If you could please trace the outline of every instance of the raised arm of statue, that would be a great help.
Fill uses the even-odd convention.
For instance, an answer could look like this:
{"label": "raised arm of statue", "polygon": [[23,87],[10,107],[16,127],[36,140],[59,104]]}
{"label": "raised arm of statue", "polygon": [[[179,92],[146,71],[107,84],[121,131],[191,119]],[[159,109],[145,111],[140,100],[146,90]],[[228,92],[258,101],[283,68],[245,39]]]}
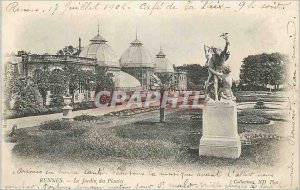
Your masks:
{"label": "raised arm of statue", "polygon": [[224,48],[223,53],[227,53],[229,44],[230,44],[228,40],[228,38],[224,38],[226,42],[226,44]]}
{"label": "raised arm of statue", "polygon": [[206,56],[207,54],[207,47],[209,46],[204,45],[204,50]]}

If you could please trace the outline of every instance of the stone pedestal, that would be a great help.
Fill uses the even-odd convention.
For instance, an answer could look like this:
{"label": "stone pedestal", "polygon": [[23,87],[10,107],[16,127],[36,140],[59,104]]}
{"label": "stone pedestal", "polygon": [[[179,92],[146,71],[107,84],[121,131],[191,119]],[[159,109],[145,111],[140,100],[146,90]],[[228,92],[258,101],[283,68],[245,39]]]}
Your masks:
{"label": "stone pedestal", "polygon": [[229,158],[239,158],[241,151],[241,145],[240,138],[237,131],[237,110],[236,103],[232,101],[213,101],[208,103],[203,109],[203,135],[200,140],[199,153],[200,156],[209,156]]}
{"label": "stone pedestal", "polygon": [[63,111],[63,115],[62,119],[67,120],[73,120],[73,113],[72,109],[74,109],[69,105],[71,102],[71,97],[64,97],[63,96],[65,105],[62,109]]}

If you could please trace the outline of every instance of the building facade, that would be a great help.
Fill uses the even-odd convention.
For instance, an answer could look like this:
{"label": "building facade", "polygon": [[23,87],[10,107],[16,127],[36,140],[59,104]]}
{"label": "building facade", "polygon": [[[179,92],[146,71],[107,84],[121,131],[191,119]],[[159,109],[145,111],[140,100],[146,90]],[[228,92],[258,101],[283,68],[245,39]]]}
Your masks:
{"label": "building facade", "polygon": [[141,83],[143,91],[144,90],[150,90],[151,75],[153,75],[154,74],[155,66],[152,55],[151,54],[136,37],[134,41],[130,43],[130,47],[124,51],[120,58],[120,64],[122,71],[123,71],[135,77]]}
{"label": "building facade", "polygon": [[[82,49],[81,46],[81,40],[79,37],[79,43],[78,52],[73,55],[43,55],[29,54],[23,51],[19,51],[17,55],[10,55],[6,62],[10,67],[14,75],[23,76],[33,76],[35,73],[47,68],[52,72],[62,72],[67,64],[75,64],[84,70],[94,70],[96,66],[99,66],[107,69],[107,71],[113,74],[113,79],[116,90],[129,91],[134,91],[151,90],[151,77],[161,73],[170,73],[173,77],[174,84],[176,84],[176,90],[186,90],[186,73],[175,71],[172,64],[166,57],[162,50],[157,54],[155,59],[137,38],[129,44],[131,46],[124,51],[119,60],[113,49],[108,45],[108,41],[99,34],[99,28],[96,36],[90,40],[90,44]],[[93,100],[95,96],[94,91],[87,91],[80,89],[78,89],[75,94],[75,102],[85,101],[89,101]],[[49,91],[47,98],[48,104],[52,93]]]}

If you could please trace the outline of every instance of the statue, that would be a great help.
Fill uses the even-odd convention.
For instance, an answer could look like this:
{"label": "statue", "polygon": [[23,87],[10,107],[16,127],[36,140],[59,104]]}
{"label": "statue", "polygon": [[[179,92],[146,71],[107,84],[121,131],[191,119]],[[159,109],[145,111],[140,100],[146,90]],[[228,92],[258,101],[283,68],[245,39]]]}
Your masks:
{"label": "statue", "polygon": [[202,135],[199,146],[199,156],[209,156],[225,158],[239,158],[241,154],[241,143],[237,125],[237,106],[235,101],[234,103],[235,98],[231,89],[233,80],[230,74],[231,70],[228,64],[224,65],[229,56],[228,47],[229,45],[227,33],[225,33],[220,36],[225,40],[226,44],[224,50],[212,47],[205,47],[206,64],[208,67],[209,76],[205,84],[206,93],[212,101],[207,101],[203,110],[202,131]]}
{"label": "statue", "polygon": [[[231,83],[229,85],[230,72],[231,72],[229,67],[224,70],[224,65],[225,63],[228,59],[230,54],[228,50],[229,43],[228,38],[228,33],[224,33],[219,37],[222,37],[225,41],[226,42],[225,47],[223,51],[221,49],[213,47],[204,46],[205,55],[207,60],[206,62],[206,66],[208,66],[208,70],[209,74],[207,81],[205,83],[205,91],[208,92],[211,84],[210,82],[212,78],[213,79],[214,93],[214,100],[217,101],[221,98],[224,99],[234,99],[233,95],[232,94],[229,96],[230,92],[232,93],[231,88],[232,84],[232,80],[231,78]],[[223,86],[220,84],[224,82]],[[222,72],[224,72],[225,70],[226,74]],[[229,87],[230,85],[230,89],[228,89]]]}
{"label": "statue", "polygon": [[230,67],[228,66],[224,66],[222,72],[218,72],[210,68],[209,67],[210,72],[211,72],[216,76],[220,77],[222,81],[222,86],[217,90],[219,90],[219,94],[221,101],[224,100],[233,100],[237,99],[235,98],[231,89],[232,88],[232,84],[233,80],[230,74],[231,72]]}

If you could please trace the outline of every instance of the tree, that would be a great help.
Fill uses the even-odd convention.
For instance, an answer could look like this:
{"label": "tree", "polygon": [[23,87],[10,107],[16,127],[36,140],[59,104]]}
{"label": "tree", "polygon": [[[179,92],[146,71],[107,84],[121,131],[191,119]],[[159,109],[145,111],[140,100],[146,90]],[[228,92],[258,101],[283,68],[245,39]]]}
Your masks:
{"label": "tree", "polygon": [[42,71],[42,69],[39,69],[34,72],[33,79],[32,79],[35,84],[36,84],[39,91],[42,97],[43,101],[43,105],[46,106],[46,100],[47,94],[50,89],[51,85],[50,81],[50,77],[51,73],[48,67],[44,67]]}
{"label": "tree", "polygon": [[16,97],[21,95],[28,83],[29,79],[28,77],[16,77],[18,78],[13,77],[9,78],[11,76],[6,76],[7,73],[4,73],[4,88],[5,86],[4,94],[4,98],[5,104],[7,108],[11,109],[10,101],[13,100],[15,100]]}
{"label": "tree", "polygon": [[286,71],[287,65],[289,61],[287,56],[279,53],[275,53],[269,54],[264,53],[262,54],[254,55],[250,55],[244,59],[241,68],[240,75],[241,83],[249,86],[254,89],[262,88],[266,88],[267,85],[273,85],[277,89],[281,83],[282,85],[285,81]]}
{"label": "tree", "polygon": [[70,44],[69,46],[65,46],[63,49],[59,50],[58,50],[56,54],[59,55],[72,55],[76,54],[78,50],[72,46]]}
{"label": "tree", "polygon": [[11,88],[12,88],[11,91],[12,89],[12,94],[17,95],[21,95],[28,84],[29,80],[30,80],[29,77],[20,77],[16,78],[15,80],[13,80]]}
{"label": "tree", "polygon": [[94,74],[92,80],[94,84],[93,85],[96,95],[99,91],[107,90],[105,91],[113,91],[115,87],[114,83],[113,78],[114,75],[112,73],[108,72],[107,68],[99,67],[101,66],[96,66],[95,69]]}
{"label": "tree", "polygon": [[66,78],[64,75],[63,71],[56,69],[52,71],[50,77],[49,76],[50,90],[52,95],[50,103],[53,106],[62,106],[63,104],[63,96],[67,94],[67,92],[66,92],[68,88]]}
{"label": "tree", "polygon": [[204,86],[206,79],[207,81],[208,74],[207,67],[199,65],[200,64],[187,64],[189,65],[184,64],[186,65],[176,67],[176,69],[179,69],[184,71],[187,72],[187,76],[188,84],[191,85],[199,85]]}
{"label": "tree", "polygon": [[83,70],[81,66],[72,64],[67,64],[64,69],[63,74],[67,84],[67,87],[69,94],[72,98],[72,103],[74,103],[74,96],[76,91],[79,90],[89,90],[91,89],[90,85],[90,81],[91,81],[93,77],[92,75],[93,75],[92,71],[87,70]]}
{"label": "tree", "polygon": [[72,98],[72,103],[74,103],[74,96],[75,92],[79,89],[81,80],[80,82],[81,74],[82,70],[76,65],[66,64],[63,73],[65,77],[67,84],[68,91]]}
{"label": "tree", "polygon": [[[173,75],[174,74],[166,73],[160,73],[156,75],[159,79],[152,77],[151,79],[151,83],[154,83],[158,85],[158,88],[160,92],[160,122],[165,122],[165,109],[162,105],[162,102],[165,90],[166,91],[168,91],[174,88]],[[157,87],[156,88],[157,90]]]}
{"label": "tree", "polygon": [[16,99],[15,105],[14,108],[16,111],[22,114],[31,113],[36,113],[40,112],[41,108],[43,108],[42,103],[42,98],[39,92],[37,87],[34,83],[30,82],[29,82],[27,86],[22,90]]}

